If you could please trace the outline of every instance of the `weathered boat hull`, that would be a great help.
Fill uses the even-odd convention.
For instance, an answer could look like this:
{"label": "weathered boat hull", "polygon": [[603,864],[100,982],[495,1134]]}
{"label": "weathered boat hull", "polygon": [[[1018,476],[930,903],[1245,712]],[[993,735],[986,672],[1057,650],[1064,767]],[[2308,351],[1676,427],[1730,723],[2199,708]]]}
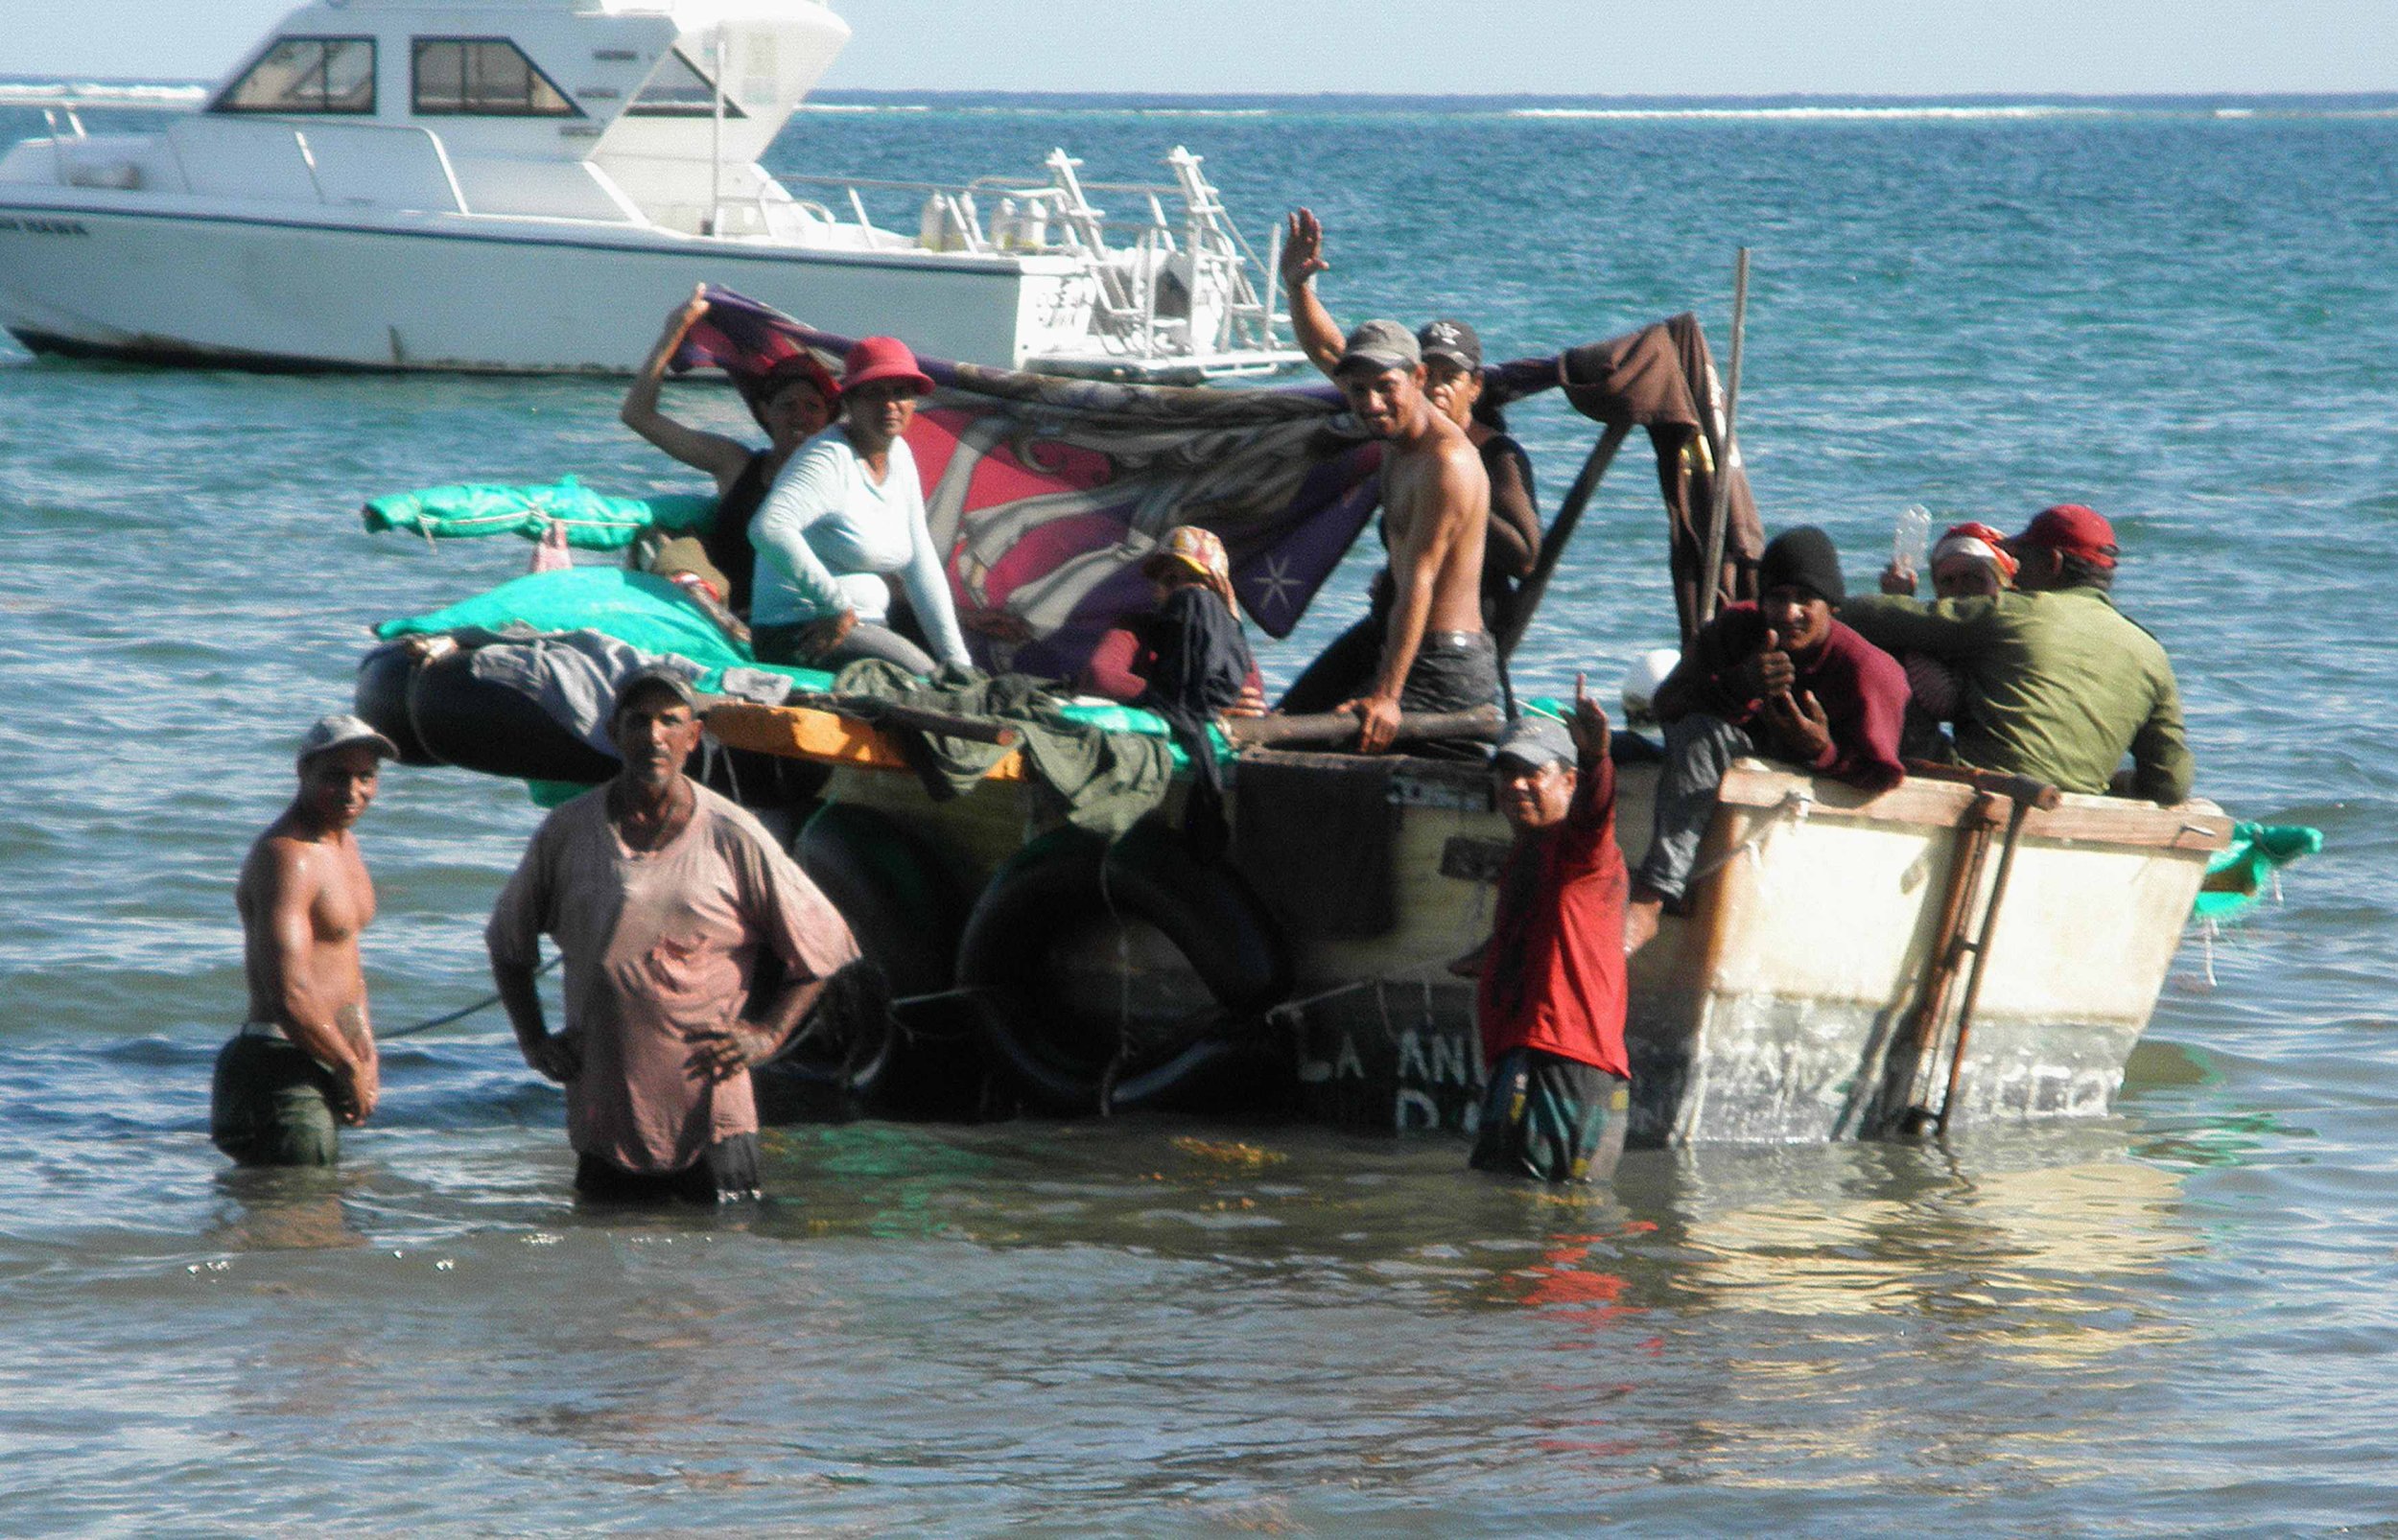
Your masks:
{"label": "weathered boat hull", "polygon": [[[2111,1109],[2127,1059],[2153,1009],[2210,855],[2229,839],[2230,823],[2204,802],[2175,808],[2084,797],[2024,814],[2012,860],[1966,860],[1995,801],[1965,785],[1916,780],[1878,798],[1750,760],[1727,779],[1690,904],[1634,963],[1629,1024],[1636,1143],[1802,1142],[1876,1135],[1944,1114],[1949,1125],[1990,1125],[2102,1115]],[[1484,1071],[1469,986],[1443,968],[1488,934],[1496,862],[1508,836],[1479,768],[1423,760],[1250,753],[1234,770],[1234,870],[1273,918],[1289,957],[1286,992],[1241,1034],[1254,1110],[1399,1132],[1472,1129]],[[1021,782],[996,781],[938,806],[905,775],[863,749],[826,786],[829,801],[874,808],[923,835],[961,893],[974,894],[1023,843],[1030,807]],[[1058,1013],[1120,1011],[1127,1042],[1188,1007],[1153,936],[1132,919],[1120,933],[1076,935],[1075,998],[1053,1002]],[[1328,800],[1320,842],[1283,827],[1256,839],[1263,782],[1352,782]],[[1950,1096],[1963,968],[1929,1024],[1917,1019],[1943,955],[1970,964],[1960,935],[1987,953]],[[1619,834],[1632,861],[1646,850],[1655,767],[1628,763],[1619,778]],[[751,748],[772,746],[719,715],[718,734]],[[2005,896],[1982,936],[2005,867]]]}

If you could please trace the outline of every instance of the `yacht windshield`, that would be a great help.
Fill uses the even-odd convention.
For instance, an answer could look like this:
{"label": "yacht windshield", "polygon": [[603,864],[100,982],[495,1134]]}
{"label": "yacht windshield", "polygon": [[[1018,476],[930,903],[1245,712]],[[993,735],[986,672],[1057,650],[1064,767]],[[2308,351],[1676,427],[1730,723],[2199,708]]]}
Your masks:
{"label": "yacht windshield", "polygon": [[376,44],[370,37],[281,37],[215,103],[213,110],[230,112],[373,114],[376,109],[375,81]]}
{"label": "yacht windshield", "polygon": [[[626,108],[627,115],[655,116],[712,116],[716,110],[715,86],[707,76],[678,50],[671,49]],[[722,105],[727,119],[745,116],[728,97]]]}
{"label": "yacht windshield", "polygon": [[511,41],[502,38],[418,38],[412,45],[412,108],[418,115],[580,116],[579,110]]}

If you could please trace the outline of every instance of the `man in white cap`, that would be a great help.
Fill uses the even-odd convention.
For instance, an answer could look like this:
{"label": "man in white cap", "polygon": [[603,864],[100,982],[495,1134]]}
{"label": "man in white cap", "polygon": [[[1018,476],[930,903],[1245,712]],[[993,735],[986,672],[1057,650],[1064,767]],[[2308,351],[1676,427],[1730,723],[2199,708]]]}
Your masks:
{"label": "man in white cap", "polygon": [[[858,955],[840,914],[750,814],[683,774],[701,734],[694,692],[679,672],[653,665],[634,673],[618,688],[609,724],[623,765],[616,779],[559,806],[543,823],[496,905],[485,934],[495,980],[528,1064],[565,1086],[569,1140],[578,1156],[576,1191],[600,1202],[719,1201],[755,1195],[759,1186],[756,1110],[749,1071],[780,1052],[833,973]],[[549,934],[564,958],[565,1030],[550,1033],[535,982],[538,936]],[[769,951],[784,964],[780,989],[753,999],[761,958]]]}
{"label": "man in white cap", "polygon": [[380,761],[396,755],[395,745],[358,717],[342,713],[318,720],[303,737],[297,756],[298,790],[289,806],[256,838],[242,870],[235,897],[244,926],[248,1005],[246,1025],[219,1055],[212,1085],[211,1132],[217,1147],[244,1165],[331,1165],[338,1157],[338,1123],[364,1124],[379,1099],[379,1062],[370,1026],[358,939],[376,912],[373,885],[351,829],[377,794]]}
{"label": "man in white cap", "polygon": [[1528,712],[1512,726],[1492,756],[1494,802],[1516,835],[1499,878],[1492,936],[1453,968],[1478,979],[1476,1013],[1485,1062],[1490,1067],[1470,1164],[1479,1169],[1556,1182],[1605,1181],[1612,1175],[1628,1131],[1630,1072],[1626,1044],[1626,957],[1621,944],[1628,880],[1614,828],[1615,785],[1607,718],[1577,675],[1573,716],[1565,722]]}

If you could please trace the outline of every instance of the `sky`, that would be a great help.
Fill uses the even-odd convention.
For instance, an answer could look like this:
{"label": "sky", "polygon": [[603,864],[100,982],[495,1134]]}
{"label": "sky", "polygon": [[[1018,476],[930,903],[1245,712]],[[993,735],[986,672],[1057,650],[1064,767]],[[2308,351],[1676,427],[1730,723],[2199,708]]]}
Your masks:
{"label": "sky", "polygon": [[[2398,2],[2372,0],[1729,0],[1655,10],[1595,0],[835,0],[858,35],[823,83],[826,88],[1211,93],[1843,95],[2330,93],[2398,91]],[[0,0],[0,74],[215,79],[292,7],[283,0]]]}

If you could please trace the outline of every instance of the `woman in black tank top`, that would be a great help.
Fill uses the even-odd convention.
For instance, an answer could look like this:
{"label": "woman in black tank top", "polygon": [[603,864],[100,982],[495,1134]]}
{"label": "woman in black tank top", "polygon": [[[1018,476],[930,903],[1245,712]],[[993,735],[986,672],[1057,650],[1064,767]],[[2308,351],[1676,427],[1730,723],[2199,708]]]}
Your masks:
{"label": "woman in black tank top", "polygon": [[624,425],[677,460],[712,476],[720,497],[717,509],[698,537],[708,558],[726,581],[726,608],[746,618],[756,565],[747,526],[785,461],[802,443],[831,423],[837,409],[838,388],[829,370],[805,352],[777,363],[762,375],[735,379],[752,414],[769,437],[769,447],[762,452],[724,435],[692,428],[663,413],[659,405],[660,386],[668,364],[690,328],[708,309],[703,285],[670,315],[625,397],[620,415]]}

